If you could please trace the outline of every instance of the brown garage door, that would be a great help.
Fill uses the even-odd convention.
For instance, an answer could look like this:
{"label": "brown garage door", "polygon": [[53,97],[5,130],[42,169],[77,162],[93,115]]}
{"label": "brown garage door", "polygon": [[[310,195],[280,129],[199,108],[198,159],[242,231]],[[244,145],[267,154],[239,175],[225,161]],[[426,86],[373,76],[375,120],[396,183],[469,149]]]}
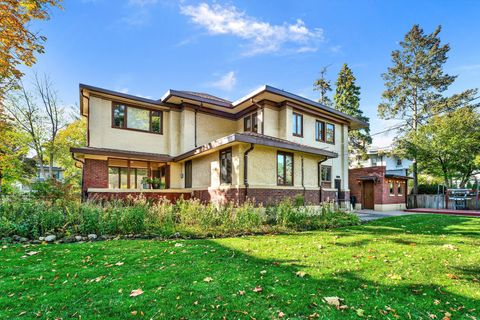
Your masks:
{"label": "brown garage door", "polygon": [[363,184],[363,208],[366,209],[374,209],[374,185],[373,181],[364,181]]}

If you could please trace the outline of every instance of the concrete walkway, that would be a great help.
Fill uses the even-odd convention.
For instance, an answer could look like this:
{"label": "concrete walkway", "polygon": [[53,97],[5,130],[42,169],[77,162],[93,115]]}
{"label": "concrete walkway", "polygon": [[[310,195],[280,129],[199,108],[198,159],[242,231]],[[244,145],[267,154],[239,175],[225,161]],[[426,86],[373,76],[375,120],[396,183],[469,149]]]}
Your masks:
{"label": "concrete walkway", "polygon": [[388,217],[406,215],[410,214],[410,213],[402,211],[385,211],[385,212],[370,210],[357,210],[354,212],[358,215],[362,222],[365,222],[374,220]]}

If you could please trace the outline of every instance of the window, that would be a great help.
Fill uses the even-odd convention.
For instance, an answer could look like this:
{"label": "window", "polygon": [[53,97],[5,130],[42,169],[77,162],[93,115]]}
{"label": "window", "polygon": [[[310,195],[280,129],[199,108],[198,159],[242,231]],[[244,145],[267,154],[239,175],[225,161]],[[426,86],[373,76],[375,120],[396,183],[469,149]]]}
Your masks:
{"label": "window", "polygon": [[113,105],[113,126],[117,128],[125,128],[125,111],[126,107],[123,105]]}
{"label": "window", "polygon": [[128,106],[121,104],[112,104],[112,127],[119,128],[124,128],[141,131],[158,133],[163,134],[163,111],[153,110]]}
{"label": "window", "polygon": [[330,123],[327,123],[326,126],[326,135],[325,133],[326,139],[324,140],[328,143],[330,143],[334,144],[335,142],[335,125]]}
{"label": "window", "polygon": [[325,141],[325,122],[323,122],[318,120],[316,121],[315,130],[315,136],[317,141]]}
{"label": "window", "polygon": [[303,136],[303,115],[293,112],[292,125],[292,132],[294,136],[304,137]]}
{"label": "window", "polygon": [[185,188],[192,188],[192,161],[190,160],[185,162]]}
{"label": "window", "polygon": [[245,117],[244,118],[244,131],[247,132],[258,132],[258,114],[256,113],[254,113]]}
{"label": "window", "polygon": [[378,160],[376,156],[372,156],[371,158],[371,162],[372,166],[377,166],[377,162]]}
{"label": "window", "polygon": [[402,186],[400,182],[397,182],[397,194],[398,196],[402,196]]}
{"label": "window", "polygon": [[402,166],[402,159],[398,158],[397,157],[396,164],[398,167]]}
{"label": "window", "polygon": [[277,185],[293,186],[293,154],[289,153],[282,152],[278,152],[277,157]]}
{"label": "window", "polygon": [[[148,178],[148,162],[144,161],[138,161],[118,159],[112,159],[114,158],[108,160],[108,182],[109,188],[114,189],[145,189],[149,188],[149,185],[145,183],[144,179]],[[150,165],[159,165],[153,163]]]}
{"label": "window", "polygon": [[232,152],[231,148],[230,148],[220,151],[220,183],[223,184],[231,184],[232,180]]}
{"label": "window", "polygon": [[321,182],[331,182],[331,173],[332,169],[331,166],[328,166],[320,165],[321,169]]}
{"label": "window", "polygon": [[389,182],[389,193],[391,196],[395,195],[394,192],[394,184],[393,182]]}

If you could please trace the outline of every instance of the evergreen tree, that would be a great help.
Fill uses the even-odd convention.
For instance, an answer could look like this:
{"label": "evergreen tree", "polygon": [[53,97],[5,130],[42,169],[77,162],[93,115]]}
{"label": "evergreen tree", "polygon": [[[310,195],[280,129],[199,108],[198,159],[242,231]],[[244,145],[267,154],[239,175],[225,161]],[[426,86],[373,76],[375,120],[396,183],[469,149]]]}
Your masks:
{"label": "evergreen tree", "polygon": [[328,96],[328,93],[332,91],[330,80],[326,79],[327,68],[330,66],[325,66],[321,69],[320,73],[320,77],[314,82],[314,90],[319,91],[320,93],[320,97],[318,101],[319,102],[327,106],[331,106],[332,102]]}
{"label": "evergreen tree", "polygon": [[[459,94],[446,98],[441,95],[454,81],[456,77],[445,73],[443,67],[447,60],[447,54],[451,47],[447,44],[441,45],[439,35],[441,29],[440,25],[432,34],[425,34],[423,29],[415,24],[400,43],[400,48],[392,52],[392,65],[382,76],[385,82],[385,90],[382,95],[383,101],[378,107],[379,117],[383,119],[400,119],[404,121],[399,127],[400,132],[404,133],[403,139],[413,139],[421,126],[429,117],[440,112],[450,111],[471,100],[477,90],[467,90]],[[413,160],[413,193],[417,194],[418,184],[418,172],[417,153],[414,147],[409,153]]]}
{"label": "evergreen tree", "polygon": [[[360,109],[360,87],[356,85],[356,79],[348,65],[345,62],[339,72],[338,78],[335,84],[336,88],[334,98],[334,108],[342,112],[365,122],[369,123],[369,118],[363,115],[363,113]],[[358,155],[364,155],[367,147],[372,141],[370,134],[369,128],[350,131],[349,136],[350,141],[349,146],[350,151]]]}

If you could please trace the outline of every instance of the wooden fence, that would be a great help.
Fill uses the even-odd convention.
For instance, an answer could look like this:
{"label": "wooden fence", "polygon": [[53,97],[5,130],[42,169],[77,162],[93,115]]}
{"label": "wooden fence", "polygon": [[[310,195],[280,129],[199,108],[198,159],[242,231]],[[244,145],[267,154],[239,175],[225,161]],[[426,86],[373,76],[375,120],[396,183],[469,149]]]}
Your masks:
{"label": "wooden fence", "polygon": [[[440,195],[421,194],[417,195],[407,195],[407,208],[424,208],[441,209],[445,209],[445,195]],[[468,199],[466,205],[468,209],[475,210],[480,210],[480,200],[476,200],[474,195],[469,201]],[[454,209],[454,202],[450,200],[448,204],[448,209]],[[417,199],[417,207],[414,206],[414,202],[415,196]]]}

